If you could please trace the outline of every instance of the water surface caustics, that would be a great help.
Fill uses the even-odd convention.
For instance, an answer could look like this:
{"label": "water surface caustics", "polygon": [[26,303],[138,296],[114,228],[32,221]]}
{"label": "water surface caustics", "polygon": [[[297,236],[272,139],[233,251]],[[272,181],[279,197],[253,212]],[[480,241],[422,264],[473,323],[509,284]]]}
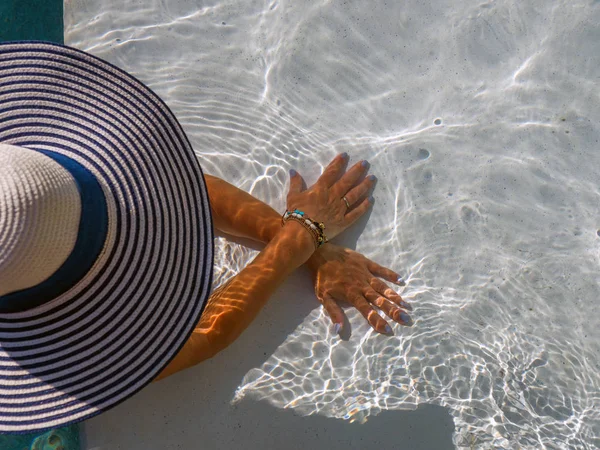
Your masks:
{"label": "water surface caustics", "polygon": [[[316,308],[261,366],[248,371],[234,398],[265,399],[276,407],[361,422],[383,410],[408,409],[425,402],[446,406],[454,418],[456,448],[589,449],[600,447],[600,323],[598,305],[600,258],[599,176],[600,102],[600,1],[460,1],[222,0],[218,1],[150,0],[139,2],[66,0],[66,42],[109,60],[140,78],[166,100],[184,126],[206,172],[220,176],[282,210],[291,167],[299,171],[310,185],[336,153],[347,150],[354,160],[368,159],[379,180],[374,210],[357,243],[357,250],[407,276],[402,295],[414,305],[414,328],[394,327],[395,337],[377,336],[355,309],[346,309],[353,332],[346,341],[333,334],[324,310]],[[217,282],[223,282],[251,260],[256,252],[219,239]]]}

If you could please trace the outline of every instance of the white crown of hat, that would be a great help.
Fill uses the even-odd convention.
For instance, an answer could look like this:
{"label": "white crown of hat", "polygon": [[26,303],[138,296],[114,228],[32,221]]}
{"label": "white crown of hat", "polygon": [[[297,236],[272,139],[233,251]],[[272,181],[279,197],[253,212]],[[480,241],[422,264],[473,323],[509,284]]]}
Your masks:
{"label": "white crown of hat", "polygon": [[49,157],[40,152],[22,147],[0,143],[0,296],[32,287],[46,280],[61,267],[73,250],[77,239],[81,212],[81,199],[77,183],[69,171]]}
{"label": "white crown of hat", "polygon": [[136,393],[159,374],[183,346],[197,324],[209,296],[212,283],[213,238],[208,191],[196,155],[175,116],[156,94],[121,69],[79,50],[44,42],[0,42],[0,102],[2,109],[0,132],[0,323],[0,433],[38,432],[84,420],[112,407]]}

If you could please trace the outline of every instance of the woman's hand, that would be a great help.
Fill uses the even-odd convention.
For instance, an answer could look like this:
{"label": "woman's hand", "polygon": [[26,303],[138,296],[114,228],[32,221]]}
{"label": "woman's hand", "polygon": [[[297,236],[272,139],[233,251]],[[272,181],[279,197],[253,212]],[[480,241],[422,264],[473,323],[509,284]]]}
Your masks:
{"label": "woman's hand", "polygon": [[316,295],[328,313],[338,333],[342,329],[344,322],[344,314],[337,301],[346,301],[359,310],[373,328],[377,331],[384,334],[393,334],[391,327],[377,312],[373,307],[377,307],[393,320],[403,325],[412,326],[412,320],[405,311],[413,309],[395,291],[387,286],[380,278],[401,286],[405,284],[396,272],[379,265],[357,252],[329,243],[314,253],[306,264],[314,275]]}
{"label": "woman's hand", "polygon": [[315,184],[306,190],[302,190],[303,178],[295,171],[291,171],[290,189],[287,198],[287,210],[299,209],[304,212],[309,219],[325,224],[325,234],[329,240],[334,237],[350,226],[364,214],[372,203],[372,199],[367,198],[369,192],[375,182],[375,177],[366,177],[362,182],[358,183],[368,170],[368,163],[364,161],[359,162],[345,173],[345,168],[348,161],[348,155],[344,153],[334,158]]}

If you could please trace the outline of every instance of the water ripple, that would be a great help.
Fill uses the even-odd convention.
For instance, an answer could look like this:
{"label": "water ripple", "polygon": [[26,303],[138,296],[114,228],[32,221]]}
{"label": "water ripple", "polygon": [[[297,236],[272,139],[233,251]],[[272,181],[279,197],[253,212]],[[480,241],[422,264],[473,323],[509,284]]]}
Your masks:
{"label": "water ripple", "polygon": [[[324,0],[213,1],[159,0],[124,4],[115,0],[65,1],[66,42],[107,59],[142,79],[165,99],[183,124],[206,172],[225,178],[281,210],[287,185],[287,169],[296,168],[310,185],[336,152],[348,151],[355,160],[367,158],[379,179],[374,210],[356,246],[359,251],[407,276],[408,285],[401,294],[415,306],[413,328],[394,327],[395,337],[377,336],[355,310],[346,309],[352,333],[343,340],[333,334],[323,309],[315,308],[265,362],[247,373],[234,397],[266,400],[273,406],[361,423],[384,410],[413,409],[422,403],[442,404],[454,416],[456,448],[590,449],[600,447],[600,322],[597,304],[600,241],[598,229],[600,112],[598,90],[600,5],[588,1],[520,2],[513,0],[466,2],[454,0],[392,2]],[[216,284],[224,282],[254,257],[257,252],[218,238]]]}

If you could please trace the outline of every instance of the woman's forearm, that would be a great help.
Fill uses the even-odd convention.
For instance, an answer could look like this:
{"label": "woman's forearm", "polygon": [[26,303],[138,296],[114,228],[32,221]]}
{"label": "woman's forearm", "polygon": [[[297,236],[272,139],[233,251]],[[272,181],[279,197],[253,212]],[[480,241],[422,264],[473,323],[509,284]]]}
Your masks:
{"label": "woman's forearm", "polygon": [[273,208],[244,191],[219,178],[208,175],[205,175],[213,217],[214,226],[219,230],[234,236],[242,237],[265,243],[270,242],[281,228],[281,216]]}
{"label": "woman's forearm", "polygon": [[269,243],[253,261],[236,276],[214,293],[203,314],[199,328],[206,330],[207,335],[213,343],[212,347],[216,351],[220,351],[236,339],[247,326],[251,323],[273,293],[293,271],[306,262],[314,251],[314,238],[304,227],[296,222],[287,224]]}
{"label": "woman's forearm", "polygon": [[269,243],[253,261],[237,275],[214,292],[209,299],[201,318],[193,334],[175,358],[159,376],[157,380],[194,365],[211,357],[232,343],[243,332],[256,316],[274,292],[293,271],[308,260],[314,250],[313,238],[302,225],[290,221]]}
{"label": "woman's forearm", "polygon": [[[273,208],[246,192],[217,177],[205,175],[209,193],[215,228],[234,236],[248,238],[265,244],[270,242],[277,234],[281,227],[281,216]],[[320,253],[330,244],[326,244],[316,251],[307,262],[309,268],[318,265]]]}
{"label": "woman's forearm", "polygon": [[[234,236],[248,238],[259,242],[268,243],[276,236],[281,227],[281,217],[273,208],[244,191],[219,178],[205,174],[213,216],[213,221],[216,229]],[[315,252],[307,262],[309,268],[319,264],[319,256],[329,244],[325,245]]]}

